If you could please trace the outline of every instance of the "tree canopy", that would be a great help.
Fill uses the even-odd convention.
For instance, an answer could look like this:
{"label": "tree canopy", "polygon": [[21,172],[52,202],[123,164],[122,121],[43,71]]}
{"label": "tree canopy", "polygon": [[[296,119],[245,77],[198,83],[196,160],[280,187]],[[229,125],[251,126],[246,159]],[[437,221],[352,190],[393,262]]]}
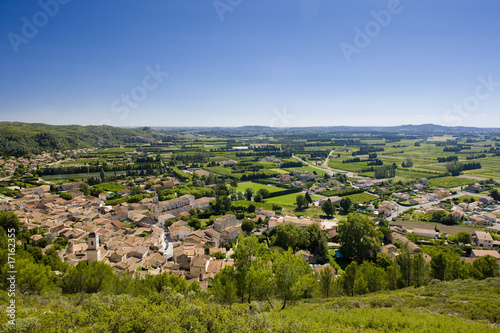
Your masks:
{"label": "tree canopy", "polygon": [[274,246],[280,247],[286,250],[290,247],[295,251],[298,249],[306,249],[309,244],[309,233],[305,230],[297,227],[290,223],[286,223],[288,224],[280,225],[275,229],[276,231],[272,233],[271,242]]}
{"label": "tree canopy", "polygon": [[21,225],[17,216],[14,212],[6,211],[0,211],[0,227],[2,227],[5,231],[9,233],[9,229],[14,229],[16,234],[20,229]]}
{"label": "tree canopy", "polygon": [[324,213],[328,216],[333,216],[334,212],[335,214],[335,210],[334,206],[330,200],[329,198],[328,200],[326,200],[324,204],[323,204],[321,208]]}
{"label": "tree canopy", "polygon": [[352,213],[347,216],[347,219],[340,221],[338,228],[339,238],[341,245],[340,250],[343,256],[359,262],[377,253],[383,236],[381,232],[375,229],[375,223],[367,217],[356,213]]}

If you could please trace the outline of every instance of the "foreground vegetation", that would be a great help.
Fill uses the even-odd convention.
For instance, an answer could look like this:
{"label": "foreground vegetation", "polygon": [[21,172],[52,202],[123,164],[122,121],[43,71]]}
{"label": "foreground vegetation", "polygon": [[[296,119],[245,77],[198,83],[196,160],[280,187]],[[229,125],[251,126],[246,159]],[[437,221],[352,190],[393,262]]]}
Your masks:
{"label": "foreground vegetation", "polygon": [[[440,282],[424,287],[372,294],[361,297],[343,297],[331,299],[313,298],[304,303],[297,303],[283,310],[273,309],[261,302],[225,306],[215,303],[209,293],[200,291],[185,291],[166,286],[158,292],[135,296],[127,294],[111,295],[103,293],[93,294],[61,295],[53,292],[41,295],[21,295],[17,301],[17,330],[5,326],[6,314],[2,311],[0,325],[4,332],[211,332],[350,332],[354,331],[375,332],[500,332],[498,325],[500,310],[500,278],[480,281],[470,281]],[[6,293],[2,291],[0,298],[5,305],[8,300]]]}
{"label": "foreground vegetation", "polygon": [[[2,281],[0,327],[6,332],[207,332],[322,332],[359,330],[370,331],[486,332],[499,330],[500,314],[500,283],[498,262],[487,255],[469,264],[459,261],[459,248],[425,248],[433,258],[429,266],[420,255],[411,256],[407,245],[403,243],[401,254],[394,260],[380,252],[375,261],[369,260],[369,253],[377,250],[379,243],[373,240],[383,238],[383,227],[376,229],[372,221],[358,214],[350,214],[339,226],[339,237],[342,243],[341,252],[348,264],[343,271],[328,254],[325,236],[316,224],[303,229],[287,224],[274,229],[269,235],[240,237],[232,255],[234,265],[223,268],[204,291],[198,283],[166,273],[140,275],[115,274],[110,266],[101,262],[80,262],[74,267],[60,260],[56,249],[65,246],[60,239],[44,253],[29,241],[31,234],[22,230],[14,214],[4,211],[0,216],[0,258]],[[16,247],[16,326],[10,324],[7,309],[10,299],[8,292],[8,242],[5,229],[17,229],[16,238],[20,243]],[[318,272],[293,251],[308,249],[319,263],[330,262],[335,270],[328,265]]]}

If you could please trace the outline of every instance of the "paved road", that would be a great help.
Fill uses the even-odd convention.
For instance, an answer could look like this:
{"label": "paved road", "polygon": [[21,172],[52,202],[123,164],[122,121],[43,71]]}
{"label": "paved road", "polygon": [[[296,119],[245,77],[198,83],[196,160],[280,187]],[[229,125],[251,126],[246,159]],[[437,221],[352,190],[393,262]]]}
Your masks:
{"label": "paved road", "polygon": [[339,173],[346,174],[347,177],[354,178],[363,178],[356,175],[358,174],[352,172],[344,171],[346,170],[334,169],[330,167],[323,168],[325,167],[319,167],[315,165],[309,163],[298,157],[294,155],[292,157],[299,161],[300,161],[310,167],[323,171],[329,175],[331,176],[336,173]]}
{"label": "paved road", "polygon": [[[482,180],[488,180],[489,178],[482,177],[478,176],[464,174],[457,177],[462,178],[463,178],[475,180],[481,181]],[[500,179],[493,179],[498,183],[500,183]]]}
{"label": "paved road", "polygon": [[173,242],[168,242],[167,245],[168,245],[166,250],[165,255],[167,258],[168,259],[173,258]]}
{"label": "paved road", "polygon": [[325,169],[314,165],[309,163],[298,157],[294,155],[292,155],[292,157],[301,162],[305,164],[310,167],[323,171],[329,175],[332,176],[334,173],[334,171],[329,169]]}
{"label": "paved road", "polygon": [[412,206],[405,206],[393,201],[397,206],[397,210],[391,216],[391,218],[397,218],[399,214],[404,212],[412,208],[416,210],[420,210],[439,204],[442,200],[451,199],[466,195],[471,195],[471,193],[465,192],[460,192],[456,194],[451,196],[447,197],[435,202],[431,202],[423,204]]}
{"label": "paved road", "polygon": [[[335,149],[333,149],[328,155],[324,162],[322,166],[327,169],[331,167],[328,166],[328,162],[330,157],[335,151]],[[340,150],[345,148],[346,146],[345,144]]]}

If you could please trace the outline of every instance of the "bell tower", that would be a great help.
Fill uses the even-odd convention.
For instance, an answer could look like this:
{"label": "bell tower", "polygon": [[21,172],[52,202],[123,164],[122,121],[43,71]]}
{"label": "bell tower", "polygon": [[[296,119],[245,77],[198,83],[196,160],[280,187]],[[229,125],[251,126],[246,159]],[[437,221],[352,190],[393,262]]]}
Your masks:
{"label": "bell tower", "polygon": [[90,232],[87,238],[87,262],[98,261],[102,260],[101,259],[100,247],[99,242],[99,236],[97,232],[91,231],[93,232]]}

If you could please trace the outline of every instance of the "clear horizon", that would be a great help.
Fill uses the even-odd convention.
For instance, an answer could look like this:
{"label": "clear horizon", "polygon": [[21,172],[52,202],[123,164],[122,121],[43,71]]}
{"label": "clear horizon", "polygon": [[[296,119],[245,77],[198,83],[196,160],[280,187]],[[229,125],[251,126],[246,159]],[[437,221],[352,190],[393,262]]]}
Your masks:
{"label": "clear horizon", "polygon": [[366,125],[362,126],[340,125],[329,126],[325,125],[297,126],[290,127],[278,126],[274,127],[270,126],[250,124],[233,126],[215,125],[208,126],[198,125],[200,126],[190,125],[185,126],[179,125],[139,125],[119,126],[104,124],[100,125],[90,124],[80,124],[76,123],[62,124],[43,122],[34,122],[12,121],[6,121],[0,120],[0,123],[10,122],[11,123],[39,124],[53,126],[109,126],[127,129],[130,128],[134,128],[149,127],[153,129],[156,128],[172,128],[176,129],[181,128],[230,128],[253,127],[260,127],[284,130],[302,128],[335,128],[339,127],[358,128],[387,128],[411,126],[441,126],[447,128],[471,128],[500,130],[500,127],[470,126],[465,126],[461,125],[457,126],[451,126],[435,124],[431,123],[415,124],[380,125]]}
{"label": "clear horizon", "polygon": [[0,71],[0,121],[57,124],[170,127],[229,127],[252,126],[290,127],[343,126],[367,127],[430,124],[487,128],[500,128],[500,72],[497,59],[500,49],[498,11],[500,4],[492,0],[458,4],[450,0],[433,3],[406,0],[396,1],[365,0],[354,3],[346,1],[332,3],[320,0],[275,1],[271,3],[221,0],[195,4],[178,1],[171,1],[150,5],[124,0],[78,2],[66,0],[42,0],[28,3],[8,2],[0,3]]}

